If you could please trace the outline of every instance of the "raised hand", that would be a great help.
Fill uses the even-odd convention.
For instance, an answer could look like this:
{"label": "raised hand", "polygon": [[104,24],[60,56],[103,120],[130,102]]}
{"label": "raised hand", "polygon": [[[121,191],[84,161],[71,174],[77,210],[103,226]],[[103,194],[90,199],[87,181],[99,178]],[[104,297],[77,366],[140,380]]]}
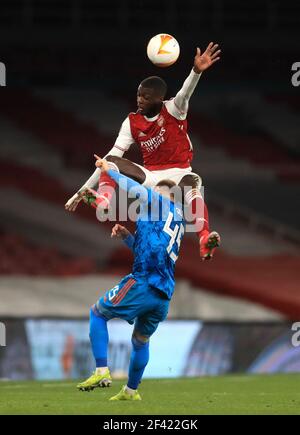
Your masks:
{"label": "raised hand", "polygon": [[130,233],[127,229],[127,228],[119,224],[116,224],[112,229],[111,237],[113,238],[116,237],[121,237],[122,239],[126,239]]}
{"label": "raised hand", "polygon": [[95,166],[101,169],[102,171],[107,172],[109,170],[109,166],[107,161],[98,156],[99,155],[94,154],[95,160],[96,158]]}
{"label": "raised hand", "polygon": [[221,50],[218,50],[219,45],[212,42],[211,41],[202,55],[199,47],[197,47],[195,59],[194,57],[194,71],[199,74],[207,69],[221,58],[220,57]]}

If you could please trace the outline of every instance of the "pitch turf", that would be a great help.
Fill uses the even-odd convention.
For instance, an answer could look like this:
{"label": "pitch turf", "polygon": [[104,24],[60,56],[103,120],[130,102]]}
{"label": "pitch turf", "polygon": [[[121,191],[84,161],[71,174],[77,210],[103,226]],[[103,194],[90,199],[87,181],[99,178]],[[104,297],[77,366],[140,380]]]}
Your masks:
{"label": "pitch turf", "polygon": [[90,393],[76,391],[76,382],[0,382],[0,414],[104,414],[108,415],[121,414],[169,414],[173,415],[202,414],[300,414],[300,375],[283,375],[261,376],[232,376],[193,378],[170,380],[144,380],[140,389],[143,401],[131,403],[125,402],[109,402],[108,398],[117,393],[124,382],[114,381],[113,387],[104,389],[97,389]]}

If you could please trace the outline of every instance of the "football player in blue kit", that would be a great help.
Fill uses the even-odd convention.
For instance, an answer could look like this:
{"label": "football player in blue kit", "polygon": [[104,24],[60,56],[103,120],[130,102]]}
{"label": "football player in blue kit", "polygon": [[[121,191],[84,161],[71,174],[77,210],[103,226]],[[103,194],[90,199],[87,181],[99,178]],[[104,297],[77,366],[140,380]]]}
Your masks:
{"label": "football player in blue kit", "polygon": [[77,386],[79,390],[90,391],[97,387],[106,387],[111,385],[112,381],[107,362],[108,338],[107,322],[114,318],[123,319],[134,325],[132,337],[132,348],[127,385],[115,396],[109,400],[142,400],[137,390],[147,364],[149,360],[149,340],[159,325],[167,316],[169,304],[175,288],[174,271],[181,243],[185,230],[182,203],[175,200],[175,196],[172,190],[176,184],[169,180],[163,180],[153,189],[144,187],[130,178],[120,174],[116,165],[101,159],[96,155],[96,165],[118,183],[121,189],[125,189],[138,200],[140,208],[134,236],[125,227],[118,224],[112,229],[112,237],[121,237],[126,245],[133,251],[134,260],[132,273],[121,280],[119,284],[105,294],[90,310],[90,337],[93,354],[96,362],[96,369],[92,376]]}

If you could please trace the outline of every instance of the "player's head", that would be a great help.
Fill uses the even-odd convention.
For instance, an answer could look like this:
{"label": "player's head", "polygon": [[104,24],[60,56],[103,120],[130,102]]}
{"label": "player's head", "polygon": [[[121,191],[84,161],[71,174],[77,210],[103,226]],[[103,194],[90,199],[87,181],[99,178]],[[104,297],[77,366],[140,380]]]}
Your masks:
{"label": "player's head", "polygon": [[157,76],[152,76],[143,80],[140,84],[138,88],[137,95],[137,101],[138,109],[140,113],[146,116],[153,113],[157,108],[160,108],[161,104],[165,97],[167,92],[167,86],[164,80]]}
{"label": "player's head", "polygon": [[164,179],[166,180],[162,180],[155,186],[154,190],[161,194],[161,195],[166,197],[168,198],[172,201],[174,201],[175,198],[174,189],[176,186],[176,182],[175,184],[172,180]]}

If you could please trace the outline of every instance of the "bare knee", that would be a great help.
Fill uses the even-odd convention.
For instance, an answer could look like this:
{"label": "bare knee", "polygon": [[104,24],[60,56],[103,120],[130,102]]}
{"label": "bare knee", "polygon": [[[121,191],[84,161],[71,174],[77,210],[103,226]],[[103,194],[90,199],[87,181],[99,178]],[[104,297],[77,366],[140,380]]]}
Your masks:
{"label": "bare knee", "polygon": [[192,175],[187,175],[183,177],[179,184],[180,187],[183,188],[188,188],[186,187],[193,189],[199,189],[202,184],[202,180],[200,176],[193,175],[191,174]]}

